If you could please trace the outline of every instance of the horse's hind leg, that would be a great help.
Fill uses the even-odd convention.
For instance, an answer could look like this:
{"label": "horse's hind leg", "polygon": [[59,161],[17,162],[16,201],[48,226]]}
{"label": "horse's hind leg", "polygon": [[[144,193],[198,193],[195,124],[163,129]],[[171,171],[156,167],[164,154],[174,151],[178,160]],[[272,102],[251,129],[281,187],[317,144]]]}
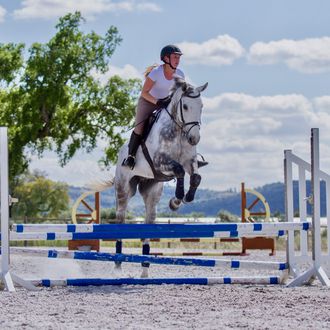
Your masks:
{"label": "horse's hind leg", "polygon": [[[124,223],[125,221],[126,211],[129,200],[133,193],[134,194],[136,190],[136,186],[135,185],[135,190],[131,185],[128,179],[124,178],[120,179],[122,180],[116,180],[115,186],[116,192],[116,219],[117,223]],[[116,254],[121,254],[122,252],[122,241],[121,239],[117,239],[116,244]],[[121,262],[115,262],[115,267],[118,269],[122,268],[121,267]]]}
{"label": "horse's hind leg", "polygon": [[[128,189],[121,185],[117,186],[116,187],[116,222],[119,223],[123,223],[125,222],[125,218],[126,210],[128,202]],[[116,254],[121,254],[122,252],[122,240],[117,238],[116,243]],[[115,265],[116,269],[121,269],[121,262],[117,261],[116,260]]]}
{"label": "horse's hind leg", "polygon": [[[141,182],[139,186],[139,190],[144,200],[146,212],[145,217],[145,223],[150,224],[154,223],[156,218],[156,206],[160,199],[163,189],[163,182],[157,182],[153,180],[147,180],[142,182]],[[150,255],[150,243],[149,239],[143,239],[142,255]],[[150,266],[150,262],[142,262],[142,272],[141,277],[148,277],[148,271]]]}

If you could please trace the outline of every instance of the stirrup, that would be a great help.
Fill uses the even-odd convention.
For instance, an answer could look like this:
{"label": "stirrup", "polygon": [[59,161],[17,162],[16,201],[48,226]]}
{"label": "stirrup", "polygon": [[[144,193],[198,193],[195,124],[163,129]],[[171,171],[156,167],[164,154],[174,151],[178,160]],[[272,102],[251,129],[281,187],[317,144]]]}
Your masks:
{"label": "stirrup", "polygon": [[198,159],[197,164],[198,164],[198,168],[200,168],[209,164],[207,161],[199,161]]}
{"label": "stirrup", "polygon": [[199,155],[202,159],[203,160],[198,160],[197,162],[198,168],[204,167],[205,166],[209,164],[207,161],[206,162],[202,154],[198,153],[196,154]]}
{"label": "stirrup", "polygon": [[124,166],[128,167],[132,170],[134,169],[135,165],[135,157],[131,155],[127,155],[129,156],[125,159],[124,160],[122,164],[122,166]]}

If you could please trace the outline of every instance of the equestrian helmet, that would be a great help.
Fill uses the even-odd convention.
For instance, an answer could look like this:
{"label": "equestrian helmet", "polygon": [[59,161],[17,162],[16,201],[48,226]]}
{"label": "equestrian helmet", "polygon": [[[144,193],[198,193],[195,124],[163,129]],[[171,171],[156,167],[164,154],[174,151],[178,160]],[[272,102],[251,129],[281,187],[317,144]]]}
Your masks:
{"label": "equestrian helmet", "polygon": [[177,46],[173,45],[168,45],[164,47],[163,47],[160,54],[160,58],[163,62],[165,56],[170,56],[172,54],[177,54],[182,55],[182,53],[180,49]]}

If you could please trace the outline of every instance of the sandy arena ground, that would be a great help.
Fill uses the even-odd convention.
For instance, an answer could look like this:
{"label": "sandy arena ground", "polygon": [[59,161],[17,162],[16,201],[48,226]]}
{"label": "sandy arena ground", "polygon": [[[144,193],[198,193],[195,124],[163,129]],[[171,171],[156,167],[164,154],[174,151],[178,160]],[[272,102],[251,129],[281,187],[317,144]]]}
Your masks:
{"label": "sandy arena ground", "polygon": [[[16,293],[0,292],[0,329],[236,329],[240,328],[255,329],[330,329],[330,290],[316,281],[314,285],[288,289],[284,286],[230,285],[199,286],[187,285],[182,286],[166,285],[156,286],[88,287],[42,288],[36,292],[29,292],[19,287]],[[140,277],[141,269],[139,264],[124,264],[121,275],[115,272],[113,263],[109,262],[67,260],[63,259],[48,259],[37,257],[23,257],[12,254],[11,259],[13,272],[28,279],[50,278],[55,279],[91,277],[105,278],[122,277]],[[152,265],[150,269],[150,277],[212,277],[228,275],[239,276],[267,275],[272,273],[249,270],[222,270],[216,268],[167,266]],[[277,257],[270,257],[265,253],[254,253],[247,258],[254,260],[283,260],[284,253],[277,253]]]}

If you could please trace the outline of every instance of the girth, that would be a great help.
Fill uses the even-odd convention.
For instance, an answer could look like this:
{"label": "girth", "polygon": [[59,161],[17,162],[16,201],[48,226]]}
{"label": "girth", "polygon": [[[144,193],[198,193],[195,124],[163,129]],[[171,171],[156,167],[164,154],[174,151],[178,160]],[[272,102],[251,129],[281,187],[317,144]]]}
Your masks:
{"label": "girth", "polygon": [[141,147],[144,155],[147,161],[150,166],[154,176],[154,179],[159,182],[166,182],[171,180],[175,178],[174,174],[173,176],[171,176],[165,175],[165,174],[155,169],[153,162],[151,158],[148,150],[144,140],[141,143]]}

